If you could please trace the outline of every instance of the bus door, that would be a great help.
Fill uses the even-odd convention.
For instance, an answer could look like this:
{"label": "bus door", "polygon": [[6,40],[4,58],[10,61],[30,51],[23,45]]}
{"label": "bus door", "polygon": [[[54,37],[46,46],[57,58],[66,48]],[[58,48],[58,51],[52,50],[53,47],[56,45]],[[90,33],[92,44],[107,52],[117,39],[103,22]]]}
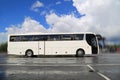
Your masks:
{"label": "bus door", "polygon": [[98,52],[98,46],[96,38],[97,37],[93,34],[86,34],[86,39],[87,43],[91,46],[92,50],[92,54],[97,54]]}
{"label": "bus door", "polygon": [[38,47],[38,51],[39,55],[45,55],[45,43],[47,39],[47,36],[45,35],[40,35],[39,38]]}
{"label": "bus door", "polygon": [[39,41],[38,44],[38,55],[45,55],[45,41]]}

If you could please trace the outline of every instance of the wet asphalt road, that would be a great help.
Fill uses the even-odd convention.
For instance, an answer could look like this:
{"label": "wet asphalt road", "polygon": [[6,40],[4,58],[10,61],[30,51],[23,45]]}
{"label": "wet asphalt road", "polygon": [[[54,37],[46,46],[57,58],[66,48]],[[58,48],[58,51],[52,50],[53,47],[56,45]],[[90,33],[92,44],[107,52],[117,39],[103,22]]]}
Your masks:
{"label": "wet asphalt road", "polygon": [[111,54],[105,53],[107,54],[101,54],[96,56],[88,57],[80,58],[82,57],[77,58],[73,56],[69,57],[43,57],[35,57],[31,58],[19,57],[9,57],[5,55],[1,55],[0,58],[0,80],[120,80],[120,55],[119,53],[115,53]]}

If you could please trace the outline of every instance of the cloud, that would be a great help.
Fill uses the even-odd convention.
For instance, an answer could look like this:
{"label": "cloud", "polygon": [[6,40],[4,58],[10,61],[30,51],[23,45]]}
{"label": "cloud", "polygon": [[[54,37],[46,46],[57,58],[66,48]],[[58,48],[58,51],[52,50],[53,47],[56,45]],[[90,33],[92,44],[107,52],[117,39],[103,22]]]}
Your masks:
{"label": "cloud", "polygon": [[61,2],[59,1],[55,3],[57,4],[55,5],[61,4]]}
{"label": "cloud", "polygon": [[59,16],[57,15],[53,12],[54,13],[50,13],[50,14],[46,16],[46,20],[47,22],[50,26],[50,29],[49,27],[48,32],[78,32],[85,31],[89,30],[87,28],[89,27],[85,26],[82,26],[84,22],[85,21],[82,21],[78,18],[75,17],[74,14],[68,15],[63,15]]}
{"label": "cloud", "polygon": [[39,8],[44,6],[42,2],[41,4],[41,2],[37,0],[36,2],[32,4],[31,9],[31,10],[36,11],[38,11]]}
{"label": "cloud", "polygon": [[101,34],[107,38],[108,40],[115,41],[114,39],[117,39],[117,41],[120,41],[119,33],[120,31],[120,15],[119,17],[120,11],[120,1],[118,0],[91,0],[93,1],[87,0],[73,0],[73,5],[77,10],[79,13],[80,14],[86,15],[84,16],[79,18],[75,17],[75,15],[76,14],[72,13],[68,15],[61,15],[59,16],[53,12],[47,15],[46,16],[46,20],[47,22],[50,26],[51,27],[47,30],[50,32],[93,32]]}
{"label": "cloud", "polygon": [[46,28],[45,30],[44,26],[41,25],[38,21],[34,20],[29,17],[26,17],[23,23],[18,25],[13,25],[7,28],[6,29],[7,32],[11,34],[12,32],[12,34],[15,33],[27,33],[34,32],[32,33],[37,32],[46,32]]}
{"label": "cloud", "polygon": [[48,31],[44,28],[45,27],[41,25],[40,22],[39,22],[35,20],[30,18],[31,17],[26,17],[23,22],[22,24],[15,25],[11,25],[11,26],[6,28],[5,30],[7,31],[3,33],[0,33],[0,37],[1,35],[0,39],[0,43],[7,41],[7,35],[10,34],[18,34],[31,33],[42,33],[40,32],[45,33]]}
{"label": "cloud", "polygon": [[119,17],[120,11],[120,0],[91,0],[93,1],[89,0],[73,0],[73,5],[77,10],[80,14],[85,14],[85,16],[80,19],[83,20],[86,22],[83,26],[87,24],[88,27],[89,25],[90,29],[87,31],[91,31],[103,34],[104,35],[108,38],[114,38],[119,37],[120,27],[120,15]]}

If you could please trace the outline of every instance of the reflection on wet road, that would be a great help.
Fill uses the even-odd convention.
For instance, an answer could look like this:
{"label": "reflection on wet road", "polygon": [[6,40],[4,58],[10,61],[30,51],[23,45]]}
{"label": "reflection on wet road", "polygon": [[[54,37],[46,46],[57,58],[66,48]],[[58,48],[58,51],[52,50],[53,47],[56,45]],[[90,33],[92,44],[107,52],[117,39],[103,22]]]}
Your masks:
{"label": "reflection on wet road", "polygon": [[112,54],[101,54],[96,56],[88,57],[82,57],[84,58],[78,57],[80,58],[72,57],[41,57],[27,58],[21,57],[23,58],[14,57],[0,56],[0,80],[119,80],[120,70],[120,54],[114,53]]}

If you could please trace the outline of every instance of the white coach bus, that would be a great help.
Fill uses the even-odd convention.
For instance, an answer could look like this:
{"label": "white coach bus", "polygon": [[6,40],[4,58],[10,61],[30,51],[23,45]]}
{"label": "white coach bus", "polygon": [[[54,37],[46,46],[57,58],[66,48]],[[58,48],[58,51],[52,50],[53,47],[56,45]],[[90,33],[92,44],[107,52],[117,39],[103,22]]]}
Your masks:
{"label": "white coach bus", "polygon": [[97,54],[99,53],[98,42],[98,41],[95,34],[91,32],[85,32],[83,33],[42,33],[34,34],[36,33],[32,34],[14,34],[9,35],[8,40],[8,54],[17,55],[24,55],[28,57],[30,57],[34,55],[74,55],[78,57],[78,56],[82,56],[87,55]]}

